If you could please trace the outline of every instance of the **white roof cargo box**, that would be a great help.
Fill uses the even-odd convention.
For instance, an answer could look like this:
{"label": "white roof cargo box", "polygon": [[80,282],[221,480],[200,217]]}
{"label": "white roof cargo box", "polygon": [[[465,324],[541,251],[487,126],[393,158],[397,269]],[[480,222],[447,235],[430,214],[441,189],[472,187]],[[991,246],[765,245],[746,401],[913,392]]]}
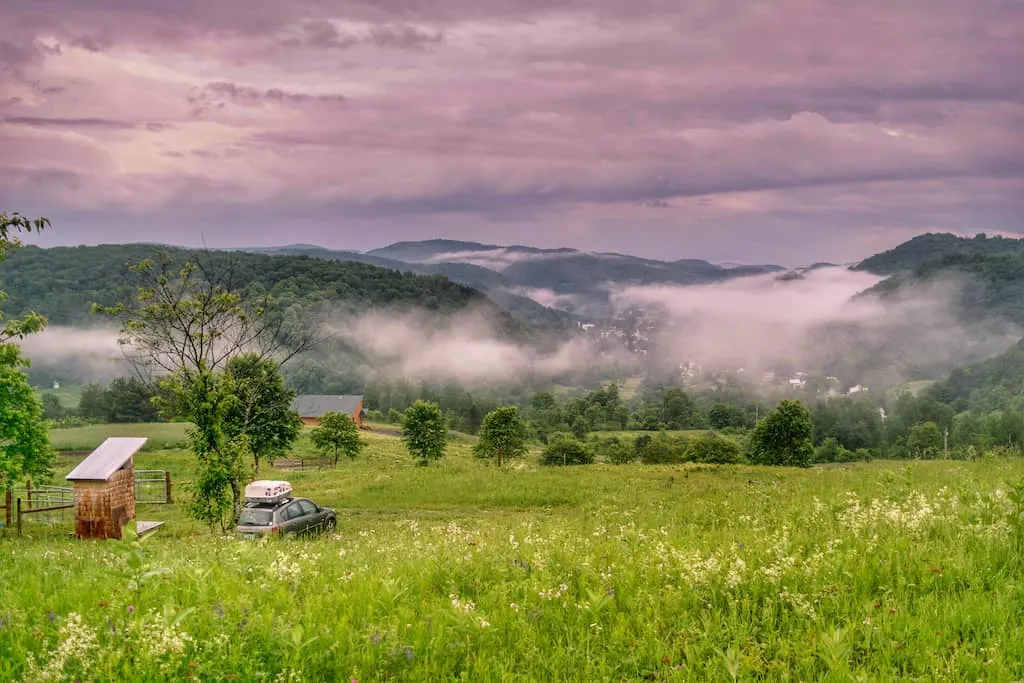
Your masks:
{"label": "white roof cargo box", "polygon": [[291,495],[292,488],[290,483],[286,481],[259,480],[253,482],[246,486],[245,491],[245,497],[248,501],[264,503],[273,503],[278,501]]}

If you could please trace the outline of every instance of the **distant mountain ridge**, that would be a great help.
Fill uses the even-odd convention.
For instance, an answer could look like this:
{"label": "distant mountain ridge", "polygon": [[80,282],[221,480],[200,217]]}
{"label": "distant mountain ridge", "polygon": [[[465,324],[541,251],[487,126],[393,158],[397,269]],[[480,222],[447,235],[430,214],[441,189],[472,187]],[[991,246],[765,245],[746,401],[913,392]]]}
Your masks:
{"label": "distant mountain ridge", "polygon": [[432,239],[419,241],[404,241],[364,252],[328,249],[311,245],[290,245],[257,249],[263,253],[298,254],[331,260],[354,261],[425,274],[442,274],[456,282],[482,290],[509,312],[535,322],[564,322],[574,315],[606,316],[612,313],[610,294],[615,287],[656,284],[691,285],[707,284],[747,276],[787,271],[783,266],[771,264],[725,267],[700,259],[685,258],[674,261],[663,261],[617,253],[587,252],[571,248],[541,248],[522,245],[501,245],[446,239]]}

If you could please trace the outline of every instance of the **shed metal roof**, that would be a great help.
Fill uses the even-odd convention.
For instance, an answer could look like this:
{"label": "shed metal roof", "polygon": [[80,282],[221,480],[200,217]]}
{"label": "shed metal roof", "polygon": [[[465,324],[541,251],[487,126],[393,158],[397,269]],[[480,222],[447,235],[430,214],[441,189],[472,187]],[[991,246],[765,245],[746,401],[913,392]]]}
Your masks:
{"label": "shed metal roof", "polygon": [[352,416],[358,410],[363,399],[363,395],[298,395],[290,407],[302,417],[313,418],[318,418],[329,412],[339,412]]}
{"label": "shed metal roof", "polygon": [[72,481],[106,481],[113,473],[117,471],[147,442],[148,438],[138,437],[109,437],[67,475],[66,479]]}

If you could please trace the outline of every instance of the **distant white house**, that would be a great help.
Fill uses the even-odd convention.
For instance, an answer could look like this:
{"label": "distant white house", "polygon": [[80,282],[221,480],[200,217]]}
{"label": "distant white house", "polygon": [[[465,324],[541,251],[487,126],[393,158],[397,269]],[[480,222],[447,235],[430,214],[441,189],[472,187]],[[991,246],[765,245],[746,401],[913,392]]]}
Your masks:
{"label": "distant white house", "polygon": [[869,387],[862,385],[858,384],[851,387],[847,392],[848,395],[851,395],[864,392],[869,392]]}

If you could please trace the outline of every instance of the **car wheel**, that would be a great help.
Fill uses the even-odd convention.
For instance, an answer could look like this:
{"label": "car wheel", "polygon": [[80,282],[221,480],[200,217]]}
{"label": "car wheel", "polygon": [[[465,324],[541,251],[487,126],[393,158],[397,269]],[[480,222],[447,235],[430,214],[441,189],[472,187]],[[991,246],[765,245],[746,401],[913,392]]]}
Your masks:
{"label": "car wheel", "polygon": [[336,519],[332,517],[327,520],[324,527],[327,532],[333,531],[336,527]]}

